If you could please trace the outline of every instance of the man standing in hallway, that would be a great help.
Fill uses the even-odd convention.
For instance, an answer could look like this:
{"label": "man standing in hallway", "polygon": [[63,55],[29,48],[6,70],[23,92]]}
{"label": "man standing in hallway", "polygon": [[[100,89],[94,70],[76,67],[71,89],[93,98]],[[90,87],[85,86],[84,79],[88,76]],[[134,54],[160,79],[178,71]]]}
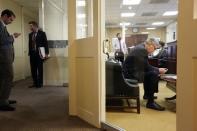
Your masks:
{"label": "man standing in hallway", "polygon": [[[30,58],[31,72],[33,80],[33,85],[29,87],[31,88],[32,87],[41,88],[43,85],[43,63],[44,59],[48,58],[49,51],[48,47],[47,38],[45,32],[39,30],[37,22],[33,21],[31,21],[30,23],[29,21],[30,30],[32,31],[29,35],[29,54]],[[44,56],[43,54],[44,52]]]}
{"label": "man standing in hallway", "polygon": [[12,35],[9,34],[6,27],[7,25],[12,23],[13,22],[15,18],[15,14],[11,10],[7,9],[1,12],[0,25],[0,111],[13,111],[16,109],[9,104],[14,104],[17,102],[14,100],[9,100],[10,93],[13,86],[13,79],[14,75],[13,70],[14,52],[14,46],[13,48],[14,39],[21,35],[19,34],[21,33],[15,33]]}
{"label": "man standing in hallway", "polygon": [[117,33],[116,35],[116,39],[114,39],[113,44],[112,42],[114,53],[115,51],[115,59],[119,60],[119,61],[123,62],[124,60],[125,55],[128,53],[126,43],[123,41],[120,33]]}

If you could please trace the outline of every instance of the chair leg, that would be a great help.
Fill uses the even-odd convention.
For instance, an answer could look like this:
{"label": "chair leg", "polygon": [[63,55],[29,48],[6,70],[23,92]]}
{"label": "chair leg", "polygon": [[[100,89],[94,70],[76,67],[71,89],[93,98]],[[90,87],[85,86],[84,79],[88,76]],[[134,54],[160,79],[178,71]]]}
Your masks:
{"label": "chair leg", "polygon": [[130,106],[129,99],[126,99],[128,106],[129,108]]}
{"label": "chair leg", "polygon": [[140,114],[140,98],[138,97],[136,98],[137,102],[137,113]]}

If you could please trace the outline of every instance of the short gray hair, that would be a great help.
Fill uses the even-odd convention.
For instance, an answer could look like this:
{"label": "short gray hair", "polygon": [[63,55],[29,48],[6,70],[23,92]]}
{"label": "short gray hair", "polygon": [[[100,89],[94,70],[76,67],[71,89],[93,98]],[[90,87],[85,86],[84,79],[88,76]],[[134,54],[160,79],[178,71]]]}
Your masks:
{"label": "short gray hair", "polygon": [[145,43],[145,44],[149,44],[147,45],[151,44],[155,46],[155,48],[160,47],[159,41],[157,39],[153,38],[149,38]]}

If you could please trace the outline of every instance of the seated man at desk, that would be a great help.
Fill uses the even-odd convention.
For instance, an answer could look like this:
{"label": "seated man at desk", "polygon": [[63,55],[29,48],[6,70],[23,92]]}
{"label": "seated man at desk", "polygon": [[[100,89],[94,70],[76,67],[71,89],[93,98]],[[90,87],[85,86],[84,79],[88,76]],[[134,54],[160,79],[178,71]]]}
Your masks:
{"label": "seated man at desk", "polygon": [[165,43],[163,41],[159,41],[160,48],[156,50],[158,50],[158,52],[154,55],[151,57],[154,58],[158,59],[158,67],[166,68],[167,67],[166,63],[167,57],[168,56],[167,49],[165,47]]}
{"label": "seated man at desk", "polygon": [[123,64],[123,73],[125,78],[130,79],[135,79],[139,81],[143,81],[144,87],[144,98],[146,97],[148,100],[146,106],[148,108],[161,111],[165,110],[165,108],[161,106],[154,101],[154,93],[158,92],[158,86],[159,78],[159,74],[163,74],[168,70],[165,68],[159,68],[151,66],[148,62],[148,54],[152,53],[156,48],[157,46],[157,42],[152,39],[151,39],[143,43],[138,45],[134,47],[133,51],[129,53],[125,60]]}

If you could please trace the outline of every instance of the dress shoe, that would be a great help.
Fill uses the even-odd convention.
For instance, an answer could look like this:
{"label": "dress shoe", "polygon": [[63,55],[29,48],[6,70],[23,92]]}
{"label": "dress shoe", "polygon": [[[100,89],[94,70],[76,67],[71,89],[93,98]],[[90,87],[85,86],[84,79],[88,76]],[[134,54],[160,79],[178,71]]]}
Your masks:
{"label": "dress shoe", "polygon": [[[143,98],[144,99],[148,99],[148,96],[144,95]],[[157,99],[157,96],[154,96],[154,99]]]}
{"label": "dress shoe", "polygon": [[0,106],[0,111],[14,111],[15,109],[15,108],[9,105],[3,105],[5,106]]}
{"label": "dress shoe", "polygon": [[9,104],[16,104],[18,102],[15,100],[8,100]]}
{"label": "dress shoe", "polygon": [[151,102],[153,103],[147,103],[146,106],[148,108],[160,111],[164,111],[166,109],[155,102]]}
{"label": "dress shoe", "polygon": [[39,84],[35,87],[38,88],[42,88],[43,86],[43,84]]}
{"label": "dress shoe", "polygon": [[38,86],[35,88],[42,88],[42,86]]}
{"label": "dress shoe", "polygon": [[176,99],[176,95],[173,96],[168,98],[165,98],[165,100],[175,100]]}
{"label": "dress shoe", "polygon": [[36,85],[35,85],[31,85],[27,87],[32,88],[36,87]]}

